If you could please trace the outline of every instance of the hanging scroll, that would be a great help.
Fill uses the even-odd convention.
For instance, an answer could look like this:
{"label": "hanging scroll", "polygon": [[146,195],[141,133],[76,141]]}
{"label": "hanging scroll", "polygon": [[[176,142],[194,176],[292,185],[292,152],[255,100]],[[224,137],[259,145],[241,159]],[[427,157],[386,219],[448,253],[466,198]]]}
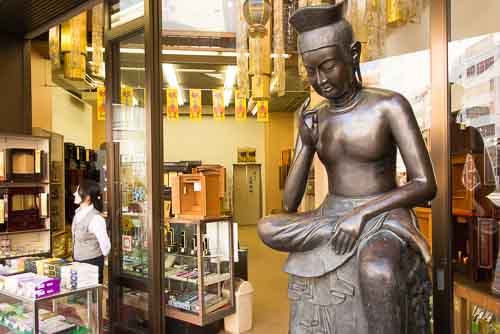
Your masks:
{"label": "hanging scroll", "polygon": [[97,105],[97,120],[100,121],[105,121],[105,116],[106,118],[105,111],[105,87],[100,85],[97,89],[96,103]]}
{"label": "hanging scroll", "polygon": [[193,120],[201,120],[202,118],[202,102],[201,89],[190,89],[189,93],[190,97],[190,119]]}
{"label": "hanging scroll", "polygon": [[264,101],[257,101],[257,120],[260,122],[267,122],[269,121],[269,117],[268,102],[267,100],[262,100]]}
{"label": "hanging scroll", "polygon": [[177,88],[167,88],[166,93],[167,101],[166,108],[167,120],[178,120],[179,118],[178,94],[178,92]]}
{"label": "hanging scroll", "polygon": [[219,89],[214,89],[216,90],[212,90],[213,118],[216,120],[224,120],[225,116],[224,98],[224,94],[223,90]]}
{"label": "hanging scroll", "polygon": [[239,90],[235,90],[235,119],[238,120],[246,120],[247,116],[247,103],[246,98],[245,96],[241,94]]}

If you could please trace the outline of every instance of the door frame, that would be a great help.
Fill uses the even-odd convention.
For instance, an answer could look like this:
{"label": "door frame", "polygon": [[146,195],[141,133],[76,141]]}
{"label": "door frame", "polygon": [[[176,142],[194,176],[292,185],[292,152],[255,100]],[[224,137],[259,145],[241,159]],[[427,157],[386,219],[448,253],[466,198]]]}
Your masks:
{"label": "door frame", "polygon": [[[112,333],[137,332],[124,328],[119,319],[121,292],[123,286],[148,293],[148,307],[149,333],[165,333],[163,266],[163,246],[162,173],[161,169],[163,158],[163,121],[161,93],[162,84],[160,58],[161,50],[161,0],[144,0],[144,16],[111,29],[110,14],[110,1],[105,1],[105,38],[106,76],[105,80],[106,94],[106,137],[108,152],[108,194],[110,206],[109,215],[112,238],[111,264],[109,271],[110,324]],[[147,196],[148,200],[147,217],[145,229],[148,241],[148,279],[142,279],[121,273],[121,235],[120,230],[121,214],[119,181],[119,151],[113,142],[112,109],[114,103],[120,104],[121,81],[120,76],[120,42],[129,37],[144,32],[145,66],[145,106],[147,177]]]}

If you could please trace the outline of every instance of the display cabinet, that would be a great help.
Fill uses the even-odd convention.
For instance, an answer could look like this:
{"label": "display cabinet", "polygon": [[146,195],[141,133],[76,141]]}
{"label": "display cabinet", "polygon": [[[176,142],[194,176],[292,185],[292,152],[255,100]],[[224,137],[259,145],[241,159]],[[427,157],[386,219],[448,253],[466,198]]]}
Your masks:
{"label": "display cabinet", "polygon": [[52,246],[52,255],[55,257],[64,257],[67,255],[66,240],[65,205],[65,181],[64,158],[64,136],[60,134],[39,128],[32,128],[32,135],[47,137],[50,139],[50,152],[49,156],[50,176],[50,205],[49,209],[50,213],[51,234]]}
{"label": "display cabinet", "polygon": [[[58,293],[49,296],[37,298],[30,298],[10,292],[4,289],[0,289],[0,332],[3,333],[7,330],[12,330],[8,333],[39,333],[98,334],[102,333],[101,285],[97,285],[73,290],[62,290]],[[94,304],[92,300],[93,293],[97,296],[97,302]]]}
{"label": "display cabinet", "polygon": [[50,253],[51,249],[51,213],[49,209],[50,203],[50,174],[49,161],[50,143],[48,137],[42,137],[4,134],[0,134],[0,260],[24,256],[43,255]]}
{"label": "display cabinet", "polygon": [[208,219],[186,218],[170,218],[166,227],[165,254],[165,284],[166,316],[194,324],[198,326],[205,326],[235,312],[234,295],[234,257],[233,226],[231,217],[221,217]]}

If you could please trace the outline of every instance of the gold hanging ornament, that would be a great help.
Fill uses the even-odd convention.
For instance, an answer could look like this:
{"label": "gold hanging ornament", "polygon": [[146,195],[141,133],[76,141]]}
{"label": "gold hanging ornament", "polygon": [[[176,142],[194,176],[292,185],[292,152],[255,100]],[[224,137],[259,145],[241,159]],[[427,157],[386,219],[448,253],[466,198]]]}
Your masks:
{"label": "gold hanging ornament", "polygon": [[102,3],[94,7],[92,11],[92,47],[93,51],[92,56],[92,71],[95,75],[99,75],[103,76],[103,22],[104,18],[103,7]]}
{"label": "gold hanging ornament", "polygon": [[278,96],[285,96],[286,75],[285,52],[284,29],[283,14],[283,0],[274,0],[273,4],[274,8],[273,12],[274,22],[274,32],[273,36],[274,42],[274,71],[273,84],[272,86],[276,92]]}
{"label": "gold hanging ornament", "polygon": [[250,37],[250,71],[252,90],[252,98],[255,100],[266,100],[270,98],[271,59],[271,29],[269,20],[271,15],[272,8],[268,0],[246,0],[243,7],[245,18],[249,26],[248,30]]}
{"label": "gold hanging ornament", "polygon": [[49,30],[49,52],[51,64],[53,70],[58,69],[59,69],[61,64],[60,55],[60,28],[59,26],[55,26]]}
{"label": "gold hanging ornament", "polygon": [[248,27],[244,17],[243,4],[244,0],[239,0],[239,5],[238,9],[239,15],[239,21],[236,38],[237,58],[238,76],[237,83],[240,94],[246,97],[249,97],[249,65],[248,34]]}
{"label": "gold hanging ornament", "polygon": [[66,79],[82,80],[84,79],[86,70],[86,59],[87,53],[86,49],[87,45],[87,32],[86,28],[87,24],[87,19],[86,12],[74,17],[62,25],[61,38],[61,50],[64,56],[64,75]]}

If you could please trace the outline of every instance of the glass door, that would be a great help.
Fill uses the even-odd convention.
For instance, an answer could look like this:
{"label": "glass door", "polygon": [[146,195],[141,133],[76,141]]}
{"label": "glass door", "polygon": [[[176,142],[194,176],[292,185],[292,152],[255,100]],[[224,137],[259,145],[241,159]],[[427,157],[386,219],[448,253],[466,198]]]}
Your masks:
{"label": "glass door", "polygon": [[112,201],[113,227],[113,246],[111,280],[110,303],[112,333],[134,332],[145,333],[149,332],[149,266],[148,237],[149,216],[147,182],[147,148],[148,132],[146,126],[146,111],[144,99],[145,69],[144,32],[139,31],[111,43],[110,71],[112,75],[107,85],[112,99],[110,118],[112,154],[112,166],[111,179],[113,191]]}

